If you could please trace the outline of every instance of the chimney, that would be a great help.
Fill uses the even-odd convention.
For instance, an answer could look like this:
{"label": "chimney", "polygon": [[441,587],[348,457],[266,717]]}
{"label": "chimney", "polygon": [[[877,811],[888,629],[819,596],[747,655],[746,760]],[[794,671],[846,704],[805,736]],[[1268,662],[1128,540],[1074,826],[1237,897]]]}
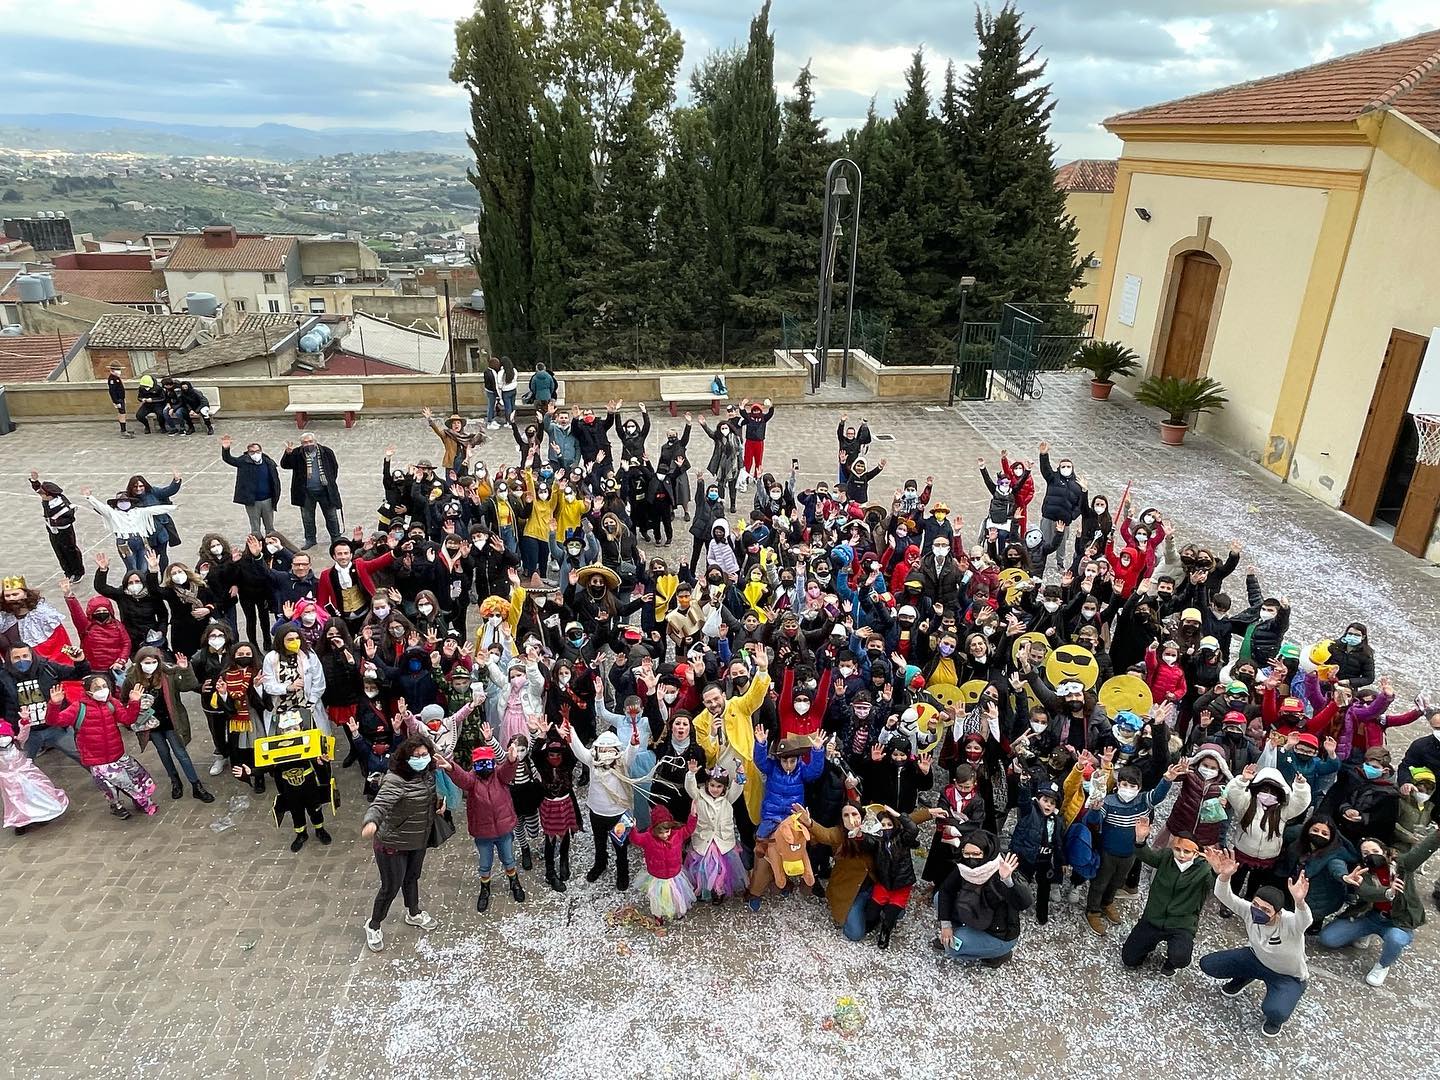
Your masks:
{"label": "chimney", "polygon": [[236,230],[233,225],[213,225],[204,227],[202,231],[203,244],[207,248],[232,248],[236,246],[238,239]]}

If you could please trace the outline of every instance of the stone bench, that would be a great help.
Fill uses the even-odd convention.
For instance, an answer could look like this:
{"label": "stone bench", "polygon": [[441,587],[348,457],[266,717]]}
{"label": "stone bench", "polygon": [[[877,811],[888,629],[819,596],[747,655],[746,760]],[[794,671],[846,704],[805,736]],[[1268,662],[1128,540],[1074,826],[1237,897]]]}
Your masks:
{"label": "stone bench", "polygon": [[296,383],[288,386],[288,402],[284,410],[294,415],[297,428],[305,428],[311,414],[330,415],[343,415],[345,428],[353,427],[357,414],[364,408],[364,393],[362,384],[318,384]]}
{"label": "stone bench", "polygon": [[679,406],[683,404],[709,403],[712,414],[719,415],[721,401],[728,400],[728,392],[716,393],[713,389],[713,376],[702,374],[660,376],[659,383],[661,401],[668,404],[671,416],[679,415]]}

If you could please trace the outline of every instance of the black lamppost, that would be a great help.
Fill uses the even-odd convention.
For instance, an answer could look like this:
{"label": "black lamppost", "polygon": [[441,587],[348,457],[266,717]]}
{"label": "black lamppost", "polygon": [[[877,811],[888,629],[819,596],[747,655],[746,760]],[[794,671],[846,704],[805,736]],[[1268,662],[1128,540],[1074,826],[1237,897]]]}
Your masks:
{"label": "black lamppost", "polygon": [[959,281],[959,323],[955,362],[953,366],[948,405],[953,406],[955,400],[956,386],[959,365],[963,358],[963,352],[965,345],[965,314],[968,291],[976,285],[976,278],[972,276],[962,276]]}
{"label": "black lamppost", "polygon": [[[841,385],[846,386],[850,350],[862,180],[861,169],[852,159],[843,158],[834,160],[827,171],[822,219],[817,327],[817,358],[815,388],[824,380],[828,367],[828,345],[830,333],[830,312],[835,264],[844,231],[840,223],[843,198],[853,198],[853,210],[851,214],[849,276],[846,301],[845,342],[842,358]],[[852,193],[846,173],[853,173],[854,189]]]}
{"label": "black lamppost", "polygon": [[445,332],[447,348],[447,363],[450,385],[451,415],[459,414],[457,378],[454,359],[454,347],[451,326],[450,271],[445,269],[436,272],[443,284],[445,315]]}

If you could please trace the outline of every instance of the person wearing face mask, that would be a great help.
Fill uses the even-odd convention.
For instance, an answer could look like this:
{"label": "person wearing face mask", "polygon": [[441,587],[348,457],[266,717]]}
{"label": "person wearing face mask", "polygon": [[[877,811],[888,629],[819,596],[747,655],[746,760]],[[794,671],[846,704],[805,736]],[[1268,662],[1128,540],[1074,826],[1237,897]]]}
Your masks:
{"label": "person wearing face mask", "polygon": [[1167,840],[1178,832],[1190,836],[1201,849],[1220,843],[1229,816],[1223,798],[1225,788],[1233,778],[1223,747],[1213,744],[1204,744],[1186,762],[1188,768],[1178,781],[1179,790],[1156,846],[1164,849]]}
{"label": "person wearing face mask", "polygon": [[962,594],[963,582],[963,572],[958,563],[951,555],[951,542],[949,537],[937,537],[931,545],[929,551],[919,559],[916,576],[921,585],[921,593],[927,610],[938,603],[944,611],[955,613],[962,611],[965,606]]}
{"label": "person wearing face mask", "polygon": [[177,653],[192,654],[199,648],[207,625],[216,617],[217,600],[205,581],[183,564],[173,563],[161,573],[160,595],[168,609],[169,637],[172,650]]}
{"label": "person wearing face mask", "polygon": [[651,792],[656,805],[664,805],[675,821],[687,820],[692,810],[693,796],[687,791],[686,778],[690,771],[705,767],[705,752],[693,738],[692,719],[688,713],[680,712],[671,716],[660,737],[652,747],[656,761]]}
{"label": "person wearing face mask", "polygon": [[937,935],[933,946],[948,960],[979,960],[987,967],[1000,966],[1009,959],[1020,937],[1020,915],[1034,903],[1028,885],[1015,873],[1020,863],[1014,854],[1001,855],[998,839],[987,831],[972,828],[961,830],[961,843],[955,868],[936,893]]}
{"label": "person wearing face mask", "polygon": [[168,537],[157,522],[177,508],[167,502],[141,506],[140,498],[132,494],[129,489],[117,493],[115,497],[104,502],[95,498],[89,486],[81,488],[82,496],[101,518],[113,536],[116,547],[128,570],[139,573],[147,564],[147,555],[163,552],[168,544]]}
{"label": "person wearing face mask", "polygon": [[688,415],[683,429],[670,428],[661,448],[656,469],[658,477],[668,487],[671,506],[682,508],[685,522],[691,521],[690,504],[692,497],[689,470],[688,446],[692,428]]}
{"label": "person wearing face mask", "polygon": [[1041,474],[1046,482],[1046,488],[1041,507],[1041,530],[1046,550],[1057,550],[1056,538],[1071,523],[1080,518],[1087,502],[1084,487],[1074,473],[1073,463],[1067,458],[1061,459],[1055,469],[1051,465],[1048,442],[1042,441],[1039,445],[1039,463]]}
{"label": "person wearing face mask", "polygon": [[1289,626],[1291,609],[1285,597],[1263,597],[1253,571],[1247,574],[1246,582],[1251,606],[1232,619],[1232,626],[1243,636],[1238,658],[1254,662],[1257,668],[1263,668],[1278,656]]}
{"label": "person wearing face mask", "polygon": [[1178,703],[1185,697],[1187,687],[1184,670],[1181,665],[1179,647],[1176,642],[1168,640],[1161,647],[1152,642],[1145,654],[1146,681],[1156,702],[1169,701]]}
{"label": "person wearing face mask", "polygon": [[1179,761],[1169,769],[1149,791],[1142,791],[1142,772],[1131,764],[1121,767],[1116,774],[1116,788],[1095,808],[1087,811],[1087,818],[1100,826],[1101,863],[1097,875],[1089,883],[1086,899],[1086,922],[1096,935],[1103,937],[1107,933],[1106,921],[1117,926],[1122,920],[1114,906],[1115,898],[1135,862],[1137,829],[1148,829],[1148,817],[1167,797],[1171,783],[1181,777],[1189,766]]}
{"label": "person wearing face mask", "polygon": [[23,744],[28,740],[30,725],[22,723],[17,739],[16,730],[8,721],[0,721],[0,824],[13,830],[17,837],[25,834],[32,826],[53,820],[63,814],[68,806],[68,795],[58,787],[26,755]]}
{"label": "person wearing face mask", "polygon": [[1137,832],[1137,859],[1154,870],[1143,913],[1121,946],[1121,961],[1127,969],[1139,969],[1159,945],[1165,944],[1165,957],[1161,967],[1162,974],[1170,976],[1191,964],[1198,919],[1207,899],[1213,890],[1215,874],[1210,864],[1200,857],[1202,847],[1192,835],[1178,830],[1170,831],[1168,850],[1150,847],[1146,842],[1148,826]]}
{"label": "person wearing face mask", "polygon": [[127,752],[119,728],[132,726],[138,718],[143,690],[137,686],[125,697],[117,700],[106,675],[89,675],[84,680],[82,697],[72,704],[52,690],[44,722],[54,729],[73,729],[80,762],[89,772],[110,806],[110,812],[118,818],[128,819],[132,813],[121,801],[122,794],[146,816],[153,816],[158,808],[155,799],[155,783],[142,764]]}
{"label": "person wearing face mask", "polygon": [[436,929],[439,923],[420,906],[419,883],[438,808],[435,781],[436,764],[430,743],[423,736],[412,736],[402,741],[391,754],[390,768],[362,819],[361,838],[372,841],[381,883],[370,916],[365,925],[367,948],[376,953],[385,947],[381,926],[397,894],[403,897],[406,924],[427,931]]}
{"label": "person wearing face mask", "polygon": [[220,436],[221,460],[237,470],[232,501],[245,507],[249,531],[258,537],[274,530],[274,514],[282,493],[277,462],[263,451],[259,443],[248,443],[243,456],[237,457],[231,453],[232,441],[230,434]]}
{"label": "person wearing face mask", "polygon": [[[275,795],[272,810],[277,828],[287,814],[292,818],[293,834],[290,851],[297,854],[309,839],[307,824],[314,827],[317,840],[323,845],[330,845],[332,838],[324,826],[323,809],[328,805],[333,811],[339,807],[329,754],[322,750],[318,756],[261,765],[253,759],[236,766],[232,771],[238,780],[268,772],[274,781]],[[276,734],[293,735],[312,727],[311,723],[297,711],[291,710],[278,715]]]}
{"label": "person wearing face mask", "polygon": [[[282,714],[295,713],[305,722],[317,726],[323,722],[323,713],[317,715],[317,707],[325,690],[324,672],[320,660],[305,643],[296,623],[280,623],[272,637],[272,647],[262,661],[260,680],[263,690],[270,698],[270,707],[264,717],[262,734],[275,734]],[[319,728],[327,735],[331,734],[326,725]]]}
{"label": "person wearing face mask", "polygon": [[1224,797],[1233,818],[1228,838],[1239,864],[1238,891],[1248,897],[1256,895],[1256,890],[1265,885],[1274,885],[1280,878],[1275,868],[1283,846],[1285,825],[1302,817],[1309,809],[1310,793],[1308,783],[1302,773],[1296,776],[1293,784],[1287,783],[1279,770],[1272,767],[1259,768],[1252,763],[1228,783]]}
{"label": "person wearing face mask", "polygon": [[108,582],[109,561],[104,552],[95,555],[96,571],[92,584],[96,593],[114,602],[119,614],[120,620],[130,639],[132,651],[143,646],[152,634],[164,635],[168,622],[167,609],[160,592],[160,581],[154,570],[143,574],[136,571],[127,571],[118,590]]}
{"label": "person wearing face mask", "polygon": [[1400,795],[1388,748],[1381,746],[1369,748],[1360,762],[1348,765],[1341,769],[1334,784],[1320,804],[1321,811],[1335,818],[1343,834],[1353,843],[1358,843],[1362,836],[1374,836],[1388,845],[1393,841],[1399,811]]}
{"label": "person wearing face mask", "polygon": [[1349,896],[1349,886],[1345,878],[1359,862],[1357,851],[1341,834],[1333,820],[1322,814],[1316,814],[1306,821],[1301,832],[1288,843],[1276,868],[1288,880],[1303,872],[1311,885],[1307,900],[1315,920],[1305,933],[1311,936],[1319,934],[1326,919],[1346,906]]}
{"label": "person wearing face mask", "polygon": [[228,757],[228,718],[224,704],[215,694],[217,683],[226,669],[235,640],[234,632],[227,623],[213,622],[205,630],[204,639],[190,657],[190,668],[197,681],[202,709],[205,715],[213,749],[213,758],[208,775],[218,776],[226,766]]}
{"label": "person wearing face mask", "polygon": [[91,597],[82,607],[68,583],[62,580],[60,587],[72,621],[79,635],[79,642],[94,670],[124,670],[132,651],[129,635],[116,616],[114,603],[106,597],[99,595]]}
{"label": "person wearing face mask", "polygon": [[1022,775],[1017,786],[1017,819],[1008,850],[1019,858],[1018,870],[1022,877],[1034,887],[1035,907],[1037,925],[1045,925],[1048,921],[1052,886],[1059,888],[1064,872],[1064,841],[1065,824],[1059,813],[1061,790],[1053,781],[1046,780],[1036,783],[1028,776]]}
{"label": "person wearing face mask", "polygon": [[179,799],[183,793],[181,772],[190,784],[193,798],[203,802],[213,802],[214,798],[200,782],[186,748],[191,736],[189,717],[181,693],[198,690],[199,683],[185,653],[178,653],[174,664],[167,664],[158,648],[147,646],[137,651],[117,694],[127,700],[135,688],[142,690],[139,746],[153,745],[171,782],[171,799]]}
{"label": "person wearing face mask", "polygon": [[58,484],[48,481],[41,482],[37,471],[30,470],[30,485],[40,499],[43,518],[50,543],[62,572],[70,582],[79,581],[84,575],[84,561],[75,536],[75,508]]}
{"label": "person wearing face mask", "polygon": [[1343,633],[1332,642],[1330,649],[1330,662],[1338,667],[1335,678],[1337,682],[1355,689],[1369,685],[1375,681],[1375,670],[1374,655],[1369,643],[1367,627],[1363,623],[1351,622],[1346,627]]}
{"label": "person wearing face mask", "polygon": [[1393,846],[1395,851],[1402,854],[1419,843],[1432,826],[1436,777],[1433,771],[1422,766],[1411,770],[1411,779],[1407,790],[1400,797]]}

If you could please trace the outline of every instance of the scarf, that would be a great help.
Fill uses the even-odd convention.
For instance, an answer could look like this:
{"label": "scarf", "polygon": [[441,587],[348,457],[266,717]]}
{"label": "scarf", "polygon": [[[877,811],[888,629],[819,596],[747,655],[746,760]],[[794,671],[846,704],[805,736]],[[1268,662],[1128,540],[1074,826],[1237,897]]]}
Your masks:
{"label": "scarf", "polygon": [[342,567],[337,564],[332,567],[336,577],[336,582],[341,590],[354,587],[353,580],[350,568]]}
{"label": "scarf", "polygon": [[[246,668],[232,667],[223,674],[220,681],[225,686],[230,700],[234,705],[235,711],[228,719],[227,730],[232,733],[249,733],[252,727],[249,709],[248,693],[255,676],[254,672]],[[213,701],[218,706],[218,698]]]}
{"label": "scarf", "polygon": [[970,867],[957,860],[956,869],[967,882],[976,886],[984,885],[997,873],[1000,865],[1000,856],[997,856],[989,861],[977,867]]}

